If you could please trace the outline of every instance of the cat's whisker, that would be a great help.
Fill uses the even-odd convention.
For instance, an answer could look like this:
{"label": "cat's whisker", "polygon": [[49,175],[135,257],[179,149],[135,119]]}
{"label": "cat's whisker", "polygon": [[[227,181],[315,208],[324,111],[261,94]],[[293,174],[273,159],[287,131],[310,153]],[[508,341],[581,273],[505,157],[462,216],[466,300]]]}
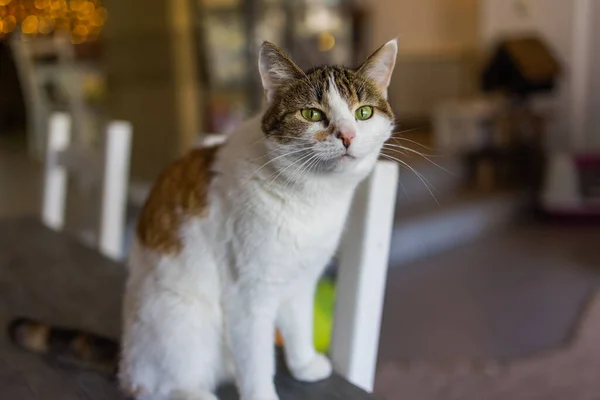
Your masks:
{"label": "cat's whisker", "polygon": [[[397,146],[404,150],[408,151],[421,157],[433,165],[437,167],[447,173],[453,176],[457,175],[453,172],[440,165],[432,160],[427,156],[415,150],[402,146]],[[400,152],[399,150],[392,148],[388,148],[391,150]]]}
{"label": "cat's whisker", "polygon": [[272,150],[271,150],[261,156],[251,159],[249,160],[253,161],[257,161],[266,158],[275,153],[277,153],[281,151],[281,149],[277,148]]}
{"label": "cat's whisker", "polygon": [[[311,170],[312,166],[317,164],[320,160],[319,154],[315,154],[315,157],[312,158],[312,162],[311,160],[302,171],[301,169],[298,175],[299,177],[303,175],[308,174]],[[296,189],[295,188],[296,183],[295,183],[292,189]],[[299,181],[298,179],[297,182]]]}
{"label": "cat's whisker", "polygon": [[312,153],[308,153],[308,154],[302,156],[295,160],[284,168],[279,171],[278,172],[276,176],[269,182],[269,186],[273,184],[279,176],[280,176],[287,170],[291,167],[305,160],[312,155]]}
{"label": "cat's whisker", "polygon": [[403,150],[392,148],[394,147],[388,147],[384,145],[382,148],[383,149],[397,152],[403,155],[404,156],[409,157],[408,153],[401,151]]}
{"label": "cat's whisker", "polygon": [[436,151],[436,149],[427,146],[414,140],[409,139],[404,137],[396,136],[392,136],[391,140],[392,139],[397,140],[401,140],[414,144],[423,148],[427,150],[434,151]]}
{"label": "cat's whisker", "polygon": [[266,135],[264,135],[264,136],[257,140],[251,143],[251,145],[254,145],[260,142],[275,138],[282,138],[294,140],[299,141],[303,141],[308,143],[312,143],[314,139],[300,137],[292,136],[279,136],[279,135],[271,137]]}
{"label": "cat's whisker", "polygon": [[392,159],[398,162],[399,162],[409,168],[418,176],[422,178],[427,185],[429,187],[434,188],[432,184],[424,177],[424,175],[419,172],[411,166],[406,162],[388,154],[382,154],[382,155]]}
{"label": "cat's whisker", "polygon": [[245,183],[246,183],[251,179],[261,170],[268,165],[276,161],[277,160],[290,155],[296,154],[303,151],[307,151],[310,149],[303,148],[301,149],[290,152],[285,153],[274,158],[270,160],[265,163],[251,174],[250,175],[244,182]]}
{"label": "cat's whisker", "polygon": [[434,194],[432,190],[432,186],[433,187],[425,177],[405,162],[394,157],[383,153],[381,155],[393,161],[400,163],[400,164],[405,166],[411,170],[421,181],[427,189],[432,197],[436,202],[439,206],[440,204],[437,198]]}
{"label": "cat's whisker", "polygon": [[292,191],[294,190],[301,177],[306,174],[307,174],[311,171],[311,167],[317,162],[318,162],[318,156],[316,153],[315,156],[311,158],[305,167],[299,171],[297,175],[298,179],[296,179],[292,187]]}
{"label": "cat's whisker", "polygon": [[[391,149],[396,149],[404,151],[408,151],[414,154],[417,154],[422,157],[436,157],[433,155],[427,154],[416,151],[415,150],[405,146],[389,143],[384,143],[382,148]],[[404,154],[408,156],[408,154],[404,153]]]}
{"label": "cat's whisker", "polygon": [[318,156],[316,153],[311,155],[313,156],[309,158],[305,161],[290,175],[284,184],[284,187],[286,187],[288,182],[294,182],[292,187],[292,191],[294,190],[296,185],[298,181],[297,177],[301,176],[302,168],[309,163],[316,157]]}
{"label": "cat's whisker", "polygon": [[420,131],[430,128],[427,126],[421,126],[417,127],[404,130],[392,132],[392,137],[399,137],[396,135],[401,135],[403,134],[410,133],[418,131]]}

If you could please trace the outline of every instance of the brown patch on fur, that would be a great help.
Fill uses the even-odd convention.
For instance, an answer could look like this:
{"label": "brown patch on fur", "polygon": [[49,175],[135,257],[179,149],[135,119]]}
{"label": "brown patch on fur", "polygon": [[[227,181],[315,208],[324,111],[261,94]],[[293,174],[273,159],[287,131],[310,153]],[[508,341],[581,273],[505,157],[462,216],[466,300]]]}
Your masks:
{"label": "brown patch on fur", "polygon": [[324,141],[328,138],[330,134],[328,131],[325,130],[317,132],[314,136],[313,136],[315,140],[320,141]]}
{"label": "brown patch on fur", "polygon": [[208,212],[207,198],[209,185],[214,175],[211,170],[218,147],[212,147],[193,150],[182,158],[173,163],[157,180],[141,213],[137,227],[137,235],[141,243],[149,248],[165,254],[171,254],[179,252],[182,246],[179,230],[182,223],[191,216],[205,216]]}

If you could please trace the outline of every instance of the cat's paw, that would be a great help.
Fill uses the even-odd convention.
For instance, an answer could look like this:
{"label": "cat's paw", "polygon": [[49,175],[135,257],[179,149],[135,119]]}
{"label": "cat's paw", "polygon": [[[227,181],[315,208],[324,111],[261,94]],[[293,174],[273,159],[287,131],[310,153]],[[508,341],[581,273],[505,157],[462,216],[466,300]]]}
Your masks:
{"label": "cat's paw", "polygon": [[276,395],[272,395],[268,396],[257,396],[243,397],[240,399],[245,400],[279,400],[279,397]]}
{"label": "cat's paw", "polygon": [[251,393],[242,393],[241,400],[279,400],[279,398],[274,387],[273,388],[258,390],[251,390]]}
{"label": "cat's paw", "polygon": [[242,395],[241,400],[279,400],[279,399],[278,395],[274,394],[270,394],[268,395],[261,395],[243,396]]}
{"label": "cat's paw", "polygon": [[316,354],[314,358],[307,364],[299,368],[290,368],[290,371],[293,377],[298,380],[304,382],[316,382],[330,377],[332,373],[332,365],[329,359],[325,356],[321,354]]}
{"label": "cat's paw", "polygon": [[277,394],[270,394],[266,395],[259,395],[243,396],[242,395],[241,400],[279,400],[279,398]]}

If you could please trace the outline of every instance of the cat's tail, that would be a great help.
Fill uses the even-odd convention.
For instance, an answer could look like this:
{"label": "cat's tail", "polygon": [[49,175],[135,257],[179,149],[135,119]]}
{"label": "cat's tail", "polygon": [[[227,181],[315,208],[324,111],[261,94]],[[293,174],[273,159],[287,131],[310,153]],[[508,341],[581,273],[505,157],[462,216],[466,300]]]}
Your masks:
{"label": "cat's tail", "polygon": [[113,377],[116,376],[120,350],[119,345],[116,341],[94,334],[78,330],[52,326],[41,322],[26,318],[16,318],[9,324],[8,333],[12,341],[18,346],[31,352],[46,356],[54,360],[81,368],[93,370]]}

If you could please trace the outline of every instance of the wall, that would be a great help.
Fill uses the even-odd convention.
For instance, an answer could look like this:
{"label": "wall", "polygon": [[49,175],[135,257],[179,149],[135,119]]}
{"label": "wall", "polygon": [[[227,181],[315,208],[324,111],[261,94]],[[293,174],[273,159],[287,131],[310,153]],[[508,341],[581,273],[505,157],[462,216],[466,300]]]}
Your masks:
{"label": "wall", "polygon": [[583,101],[586,108],[585,113],[581,116],[585,120],[583,126],[584,133],[583,142],[581,146],[587,149],[593,149],[600,152],[600,133],[597,131],[600,126],[600,27],[600,3],[596,0],[590,0],[590,11],[588,15],[589,36],[589,43],[586,43],[588,47],[581,50],[589,54],[589,69],[582,72],[587,74],[587,79],[581,83],[583,87],[587,86],[587,90],[582,94],[583,98],[588,100],[587,102]]}
{"label": "wall", "polygon": [[399,55],[396,70],[392,79],[389,96],[392,105],[399,116],[427,116],[438,101],[448,97],[464,96],[472,92],[474,75],[473,54],[477,46],[478,0],[371,0],[370,7],[372,14],[372,48],[376,48],[392,38],[398,37]]}
{"label": "wall", "polygon": [[104,35],[106,43],[106,50],[103,61],[108,83],[108,104],[110,117],[128,120],[133,124],[132,177],[134,181],[153,181],[168,163],[190,146],[198,130],[200,113],[197,98],[199,92],[195,67],[195,49],[191,39],[193,34],[188,6],[192,3],[187,0],[104,0],[110,14]]}

